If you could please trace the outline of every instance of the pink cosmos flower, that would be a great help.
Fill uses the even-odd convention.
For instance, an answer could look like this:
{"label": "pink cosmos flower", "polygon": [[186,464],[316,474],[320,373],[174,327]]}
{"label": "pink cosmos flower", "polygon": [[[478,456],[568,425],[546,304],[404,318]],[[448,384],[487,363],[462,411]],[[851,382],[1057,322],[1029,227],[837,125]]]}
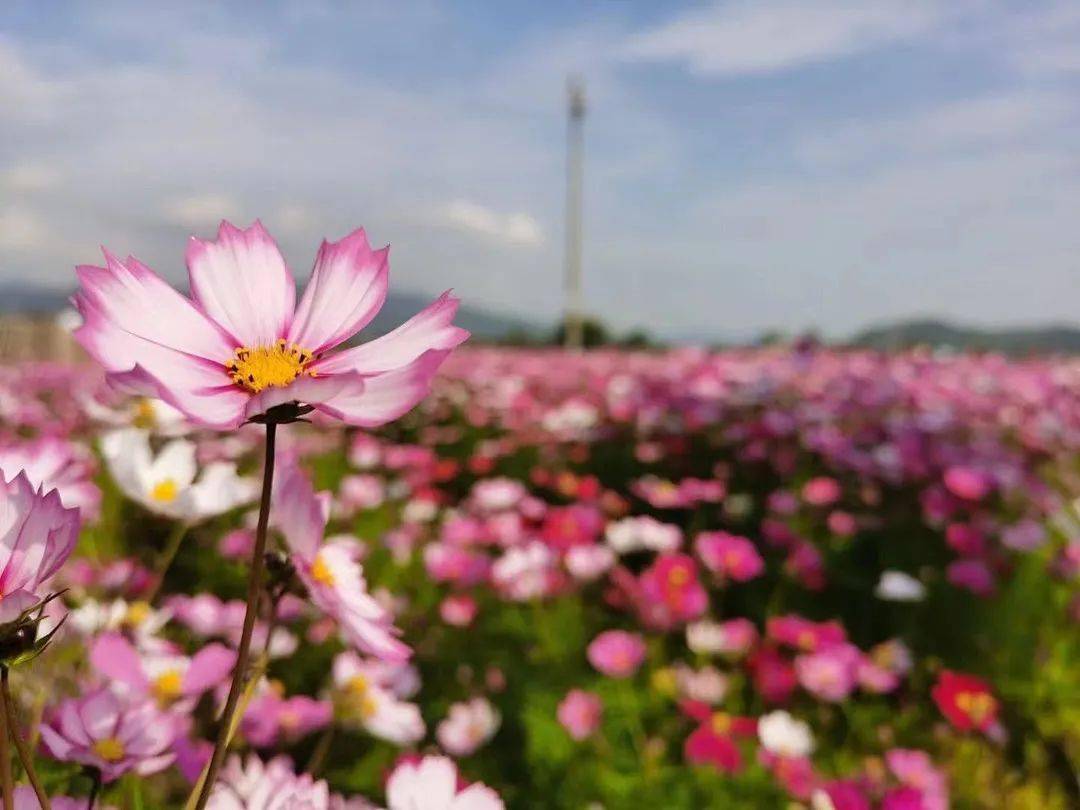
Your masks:
{"label": "pink cosmos flower", "polygon": [[699,534],[695,542],[695,548],[704,565],[713,573],[738,582],[745,582],[760,576],[765,567],[764,562],[752,541],[743,537],[719,531]]}
{"label": "pink cosmos flower", "polygon": [[292,743],[315,731],[326,727],[333,720],[333,704],[301,694],[285,697],[280,682],[268,682],[250,703],[242,719],[240,729],[245,739],[255,748],[268,748],[284,743]]}
{"label": "pink cosmos flower", "polygon": [[440,722],[436,729],[436,737],[441,747],[456,758],[470,755],[492,738],[500,726],[501,720],[499,713],[488,700],[482,697],[475,697],[468,701],[456,703],[450,706],[447,717]]}
{"label": "pink cosmos flower", "polygon": [[324,543],[323,538],[329,512],[329,493],[316,494],[303,472],[293,464],[285,464],[280,472],[281,482],[275,487],[272,519],[285,537],[290,553],[290,559],[314,604],[338,622],[346,638],[362,650],[377,657],[398,661],[407,659],[411,653],[408,647],[395,637],[398,633],[387,610],[367,592],[362,565],[357,561],[355,544],[342,542]]}
{"label": "pink cosmos flower", "polygon": [[427,394],[433,375],[451,350],[469,336],[451,323],[459,302],[447,293],[391,333],[355,348],[330,352],[368,324],[384,304],[388,283],[388,248],[372,251],[362,228],[338,242],[321,244],[310,280],[298,305],[295,301],[295,281],[270,235],[259,221],[244,231],[222,221],[216,241],[191,240],[186,255],[192,299],[187,299],[134,257],[123,261],[105,250],[105,267],[83,265],[75,269],[82,287],[72,300],[85,322],[74,333],[87,352],[106,368],[113,383],[140,394],[158,397],[199,423],[220,429],[231,429],[277,405],[297,402],[354,425],[375,426],[400,417]]}
{"label": "pink cosmos flower", "polygon": [[646,651],[645,644],[640,635],[620,630],[609,630],[597,635],[587,647],[587,656],[589,661],[596,670],[609,677],[622,679],[632,676],[640,666],[644,659]]}
{"label": "pink cosmos flower", "polygon": [[[948,810],[948,784],[945,774],[934,766],[929,756],[924,751],[909,749],[892,749],[885,754],[885,760],[889,769],[904,786],[917,792],[919,802],[910,806],[927,810]],[[897,799],[894,805],[899,808],[905,806]]]}
{"label": "pink cosmos flower", "polygon": [[854,690],[861,656],[857,648],[849,644],[837,644],[819,652],[797,656],[794,663],[796,674],[801,685],[811,694],[823,700],[831,702],[841,702]]}
{"label": "pink cosmos flower", "polygon": [[803,500],[810,505],[819,506],[828,506],[838,501],[842,493],[840,486],[836,480],[830,477],[821,476],[813,478],[805,483],[801,492]]}
{"label": "pink cosmos flower", "polygon": [[946,570],[947,580],[953,585],[985,598],[993,595],[996,586],[995,577],[987,562],[979,558],[964,558],[951,562]]}
{"label": "pink cosmos flower", "polygon": [[756,736],[757,724],[753,718],[730,715],[725,712],[715,712],[707,705],[701,702],[688,700],[679,705],[683,712],[698,722],[699,726],[689,735],[684,744],[684,757],[690,763],[699,765],[708,764],[721,773],[732,774],[740,772],[744,763],[736,740]]}
{"label": "pink cosmos flower", "polygon": [[45,493],[32,485],[25,472],[20,472],[8,481],[0,470],[0,623],[10,622],[18,618],[20,614],[40,601],[48,583],[73,550],[80,529],[79,510],[65,508],[56,489]]}
{"label": "pink cosmos flower", "polygon": [[58,760],[96,767],[101,771],[103,781],[110,782],[131,770],[143,777],[165,769],[175,759],[171,747],[177,730],[173,719],[161,713],[151,700],[125,700],[105,686],[82,696],[63,700],[53,712],[48,722],[40,727],[41,739],[48,753]]}
{"label": "pink cosmos flower", "polygon": [[964,466],[953,466],[946,470],[944,477],[945,486],[953,495],[966,500],[975,501],[982,500],[990,491],[992,487],[992,481],[988,475],[980,470]]}
{"label": "pink cosmos flower", "polygon": [[670,621],[681,623],[700,617],[708,608],[708,595],[697,577],[697,564],[689,555],[678,553],[661,554],[652,565],[641,574],[640,585],[643,596],[651,605],[663,607]]}
{"label": "pink cosmos flower", "polygon": [[92,666],[116,685],[130,690],[131,695],[140,699],[153,698],[163,710],[177,701],[190,707],[205,692],[223,682],[229,675],[235,663],[236,653],[217,643],[207,645],[192,657],[165,651],[152,654],[141,653],[120,633],[105,633],[97,638],[90,647],[89,656]]}
{"label": "pink cosmos flower", "polygon": [[[18,785],[13,792],[13,810],[39,810],[40,804],[32,787],[28,785]],[[58,795],[51,795],[49,799],[51,807],[55,810],[87,810],[87,798],[74,798]],[[112,805],[102,806],[100,810],[113,810]]]}
{"label": "pink cosmos flower", "polygon": [[560,723],[575,741],[580,741],[586,739],[600,726],[603,710],[603,703],[598,695],[578,689],[571,689],[559,704],[557,710],[557,717]]}
{"label": "pink cosmos flower", "polygon": [[8,445],[0,449],[0,469],[6,478],[12,478],[20,471],[24,471],[33,486],[47,491],[54,489],[58,491],[61,501],[66,508],[79,510],[84,520],[94,521],[100,512],[101,491],[93,481],[95,466],[93,454],[85,447],[76,443],[53,437],[44,437],[37,440]]}
{"label": "pink cosmos flower", "polygon": [[498,810],[505,808],[503,802],[491,788],[477,782],[459,790],[459,775],[452,761],[444,757],[427,756],[418,762],[405,761],[397,766],[387,782],[386,797],[388,810]]}
{"label": "pink cosmos flower", "polygon": [[450,594],[440,604],[439,609],[440,617],[446,624],[456,627],[467,627],[472,623],[478,611],[478,606],[476,600],[468,594]]}
{"label": "pink cosmos flower", "polygon": [[767,619],[766,632],[769,639],[807,652],[813,652],[847,641],[846,633],[842,625],[837,621],[815,622],[794,614],[784,615]]}
{"label": "pink cosmos flower", "polygon": [[407,665],[391,665],[375,660],[365,661],[350,650],[336,656],[333,664],[334,706],[338,718],[348,725],[361,727],[375,736],[400,746],[416,744],[426,734],[426,728],[418,706],[400,699],[414,693],[419,686],[418,677],[414,669]]}

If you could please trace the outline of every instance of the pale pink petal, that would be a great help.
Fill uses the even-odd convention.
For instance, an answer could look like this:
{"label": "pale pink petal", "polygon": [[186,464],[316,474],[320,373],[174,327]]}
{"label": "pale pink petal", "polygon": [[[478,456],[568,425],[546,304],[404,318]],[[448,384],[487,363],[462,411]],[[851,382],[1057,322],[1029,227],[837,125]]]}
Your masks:
{"label": "pale pink petal", "polygon": [[319,249],[311,276],[289,331],[288,340],[315,353],[319,353],[344,341],[365,327],[382,307],[386,297],[388,282],[388,248],[372,251],[364,231],[361,227],[336,243],[323,242]]}
{"label": "pale pink petal", "polygon": [[216,241],[205,241],[192,237],[187,250],[186,258],[193,297],[203,310],[235,339],[235,348],[241,346],[252,347],[269,346],[286,334],[295,304],[295,282],[275,242],[258,220],[245,231],[222,220]]}
{"label": "pale pink petal", "polygon": [[[117,329],[148,342],[201,358],[221,362],[230,358],[234,349],[226,335],[191,302],[144,265],[130,257],[124,263],[105,250],[106,268],[85,265],[75,268],[82,286],[74,300],[81,313],[85,305],[114,324]],[[110,369],[128,369],[140,361],[138,355],[124,357],[118,346],[114,352],[98,359]]]}
{"label": "pale pink petal", "polygon": [[198,694],[222,682],[232,670],[236,660],[236,653],[221,644],[212,643],[198,651],[193,657],[183,679],[182,692],[187,695]]}
{"label": "pale pink petal", "polygon": [[337,373],[353,370],[366,374],[382,373],[408,365],[425,352],[432,349],[450,350],[469,338],[469,332],[453,325],[460,301],[447,290],[436,301],[389,333],[359,346],[329,355],[313,366],[321,373]]}
{"label": "pale pink petal", "polygon": [[470,786],[456,796],[450,806],[450,810],[504,810],[504,803],[496,792],[483,784],[477,783]]}
{"label": "pale pink petal", "polygon": [[[244,420],[245,407],[249,401],[249,394],[232,383],[211,387],[186,388],[181,384],[184,380],[182,376],[159,376],[140,365],[125,372],[113,372],[106,375],[108,383],[119,391],[160,399],[183,413],[191,421],[214,428],[223,429],[239,427]],[[159,372],[165,367],[160,363],[156,366]],[[194,376],[186,382],[196,382]],[[189,369],[177,367],[181,372]]]}
{"label": "pale pink petal", "polygon": [[278,466],[279,477],[273,490],[273,509],[271,514],[272,522],[282,533],[290,550],[308,562],[313,560],[323,539],[327,519],[323,502],[315,492],[306,474],[294,462]]}
{"label": "pale pink petal", "polygon": [[357,373],[313,377],[305,375],[301,376],[285,387],[270,386],[251,397],[246,404],[244,412],[245,418],[249,419],[264,413],[271,408],[285,403],[298,402],[304,404],[317,405],[344,394],[364,388],[364,379]]}
{"label": "pale pink petal", "polygon": [[432,350],[425,353],[408,365],[385,373],[364,378],[363,389],[350,388],[340,394],[317,405],[318,409],[349,424],[364,427],[375,427],[397,419],[409,411],[430,392],[432,380],[439,367],[449,354],[449,350]]}
{"label": "pale pink petal", "polygon": [[89,656],[91,664],[98,672],[109,679],[123,683],[143,691],[147,688],[148,682],[140,656],[130,642],[118,633],[106,633],[97,638],[91,646]]}

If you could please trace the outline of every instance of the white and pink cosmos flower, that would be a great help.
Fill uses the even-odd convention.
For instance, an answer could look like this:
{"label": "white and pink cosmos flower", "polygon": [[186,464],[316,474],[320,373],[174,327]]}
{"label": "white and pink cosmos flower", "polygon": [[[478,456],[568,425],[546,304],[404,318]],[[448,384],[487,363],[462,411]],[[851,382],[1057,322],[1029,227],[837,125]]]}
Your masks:
{"label": "white and pink cosmos flower", "polygon": [[387,810],[492,810],[503,810],[504,804],[500,797],[490,788],[477,782],[459,791],[459,778],[457,770],[452,761],[444,757],[427,756],[418,762],[402,762],[392,773],[387,784]]}
{"label": "white and pink cosmos flower", "polygon": [[237,653],[217,643],[207,644],[191,658],[171,649],[153,653],[140,652],[121,633],[109,632],[98,637],[91,646],[89,652],[90,662],[96,671],[111,680],[113,686],[141,698],[153,698],[162,709],[175,705],[189,710],[204,692],[218,685],[227,679],[235,663]]}
{"label": "white and pink cosmos flower", "polygon": [[80,527],[79,510],[64,507],[56,489],[46,493],[33,485],[24,471],[7,480],[4,471],[0,469],[0,623],[12,622],[46,596],[45,587],[74,549]]}
{"label": "white and pink cosmos flower", "polygon": [[436,738],[443,749],[455,757],[469,756],[490,740],[496,733],[501,723],[501,715],[486,698],[478,696],[469,700],[451,705],[447,717],[436,727]]}
{"label": "white and pink cosmos flower", "polygon": [[199,424],[230,430],[280,404],[299,403],[356,426],[374,427],[400,417],[428,393],[433,376],[451,350],[469,336],[452,323],[459,301],[447,293],[389,334],[354,348],[331,352],[366,326],[384,306],[388,286],[388,247],[373,251],[362,228],[335,242],[322,242],[310,279],[297,305],[295,280],[270,234],[258,221],[244,231],[222,221],[216,241],[190,240],[186,255],[192,298],[180,294],[144,264],[131,257],[122,260],[105,250],[105,267],[83,265],[75,269],[82,286],[72,300],[85,322],[75,332],[76,339],[107,371],[112,384],[140,395],[160,398]]}
{"label": "white and pink cosmos flower", "polygon": [[281,465],[279,484],[274,489],[272,520],[283,534],[290,553],[290,560],[314,604],[337,622],[345,638],[363,652],[387,661],[404,661],[411,655],[410,648],[398,639],[391,615],[367,590],[356,544],[348,541],[323,542],[330,509],[330,492],[315,493],[308,478],[294,463]]}

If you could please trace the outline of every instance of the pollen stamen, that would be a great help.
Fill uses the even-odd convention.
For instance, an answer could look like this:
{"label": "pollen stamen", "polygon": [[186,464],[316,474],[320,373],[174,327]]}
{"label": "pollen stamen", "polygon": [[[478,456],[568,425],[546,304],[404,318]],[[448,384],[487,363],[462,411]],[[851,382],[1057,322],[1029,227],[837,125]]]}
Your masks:
{"label": "pollen stamen", "polygon": [[314,377],[316,372],[307,370],[308,365],[316,359],[312,352],[296,344],[289,343],[283,339],[279,339],[273,346],[245,347],[236,348],[233,359],[225,364],[226,371],[234,383],[253,393],[257,393],[268,387],[286,387],[304,373]]}

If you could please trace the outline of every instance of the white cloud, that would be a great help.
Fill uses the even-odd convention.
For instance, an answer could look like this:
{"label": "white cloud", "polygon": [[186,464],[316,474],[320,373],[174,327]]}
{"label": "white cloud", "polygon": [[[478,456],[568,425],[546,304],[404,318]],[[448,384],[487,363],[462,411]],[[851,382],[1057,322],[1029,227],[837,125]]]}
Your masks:
{"label": "white cloud", "polygon": [[26,163],[14,166],[0,174],[0,186],[15,193],[37,192],[52,189],[59,185],[63,178],[63,174],[58,168],[41,164]]}
{"label": "white cloud", "polygon": [[180,197],[167,201],[163,207],[163,214],[168,223],[186,227],[203,229],[215,226],[222,220],[240,220],[240,207],[232,197],[222,193],[209,192]]}
{"label": "white cloud", "polygon": [[896,116],[874,119],[863,119],[849,124],[821,126],[799,139],[795,150],[807,163],[818,166],[861,162],[866,160],[887,161],[946,152],[967,152],[1019,142],[1032,142],[1059,127],[1077,114],[1078,106],[1071,93],[1023,90],[978,97],[965,98]]}
{"label": "white cloud", "polygon": [[638,34],[627,42],[624,53],[629,61],[683,62],[692,72],[703,75],[729,76],[769,73],[859,53],[921,34],[943,21],[947,7],[964,5],[963,0],[952,2],[931,2],[927,0],[775,0],[736,0],[686,12],[652,30]]}
{"label": "white cloud", "polygon": [[543,234],[540,225],[533,217],[525,213],[501,213],[477,203],[462,199],[458,199],[447,204],[439,211],[439,216],[444,222],[460,229],[478,234],[506,244],[532,247],[543,243]]}
{"label": "white cloud", "polygon": [[0,250],[8,250],[18,252],[25,252],[38,248],[45,243],[47,236],[47,229],[44,223],[38,215],[31,211],[14,206],[9,206],[0,209]]}

